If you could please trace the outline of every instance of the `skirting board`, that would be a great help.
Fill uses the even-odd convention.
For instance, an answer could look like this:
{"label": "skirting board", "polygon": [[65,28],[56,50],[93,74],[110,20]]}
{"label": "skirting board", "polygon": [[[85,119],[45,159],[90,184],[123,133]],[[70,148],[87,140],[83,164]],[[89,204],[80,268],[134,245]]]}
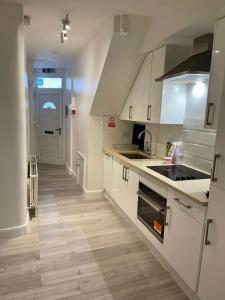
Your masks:
{"label": "skirting board", "polygon": [[29,216],[28,212],[25,224],[19,226],[8,228],[0,229],[0,239],[7,239],[17,237],[21,235],[26,234],[28,230]]}
{"label": "skirting board", "polygon": [[105,197],[114,207],[125,220],[128,224],[130,224],[139,237],[146,245],[150,250],[162,266],[169,272],[171,276],[177,284],[191,300],[200,300],[200,299],[189,287],[180,276],[173,268],[165,259],[160,253],[152,244],[143,233],[136,225],[122,210],[110,195],[105,191],[104,190],[104,195]]}
{"label": "skirting board", "polygon": [[88,198],[92,198],[101,197],[103,196],[103,192],[105,191],[101,190],[87,190],[84,186],[84,189],[83,189],[86,195],[84,195]]}

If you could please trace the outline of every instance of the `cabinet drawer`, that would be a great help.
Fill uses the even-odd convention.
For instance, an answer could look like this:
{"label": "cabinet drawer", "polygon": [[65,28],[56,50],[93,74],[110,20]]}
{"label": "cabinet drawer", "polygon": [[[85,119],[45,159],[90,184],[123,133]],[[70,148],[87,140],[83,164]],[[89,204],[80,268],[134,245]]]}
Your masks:
{"label": "cabinet drawer", "polygon": [[168,201],[172,203],[176,206],[183,210],[183,211],[194,219],[201,224],[205,224],[204,223],[206,212],[206,207],[199,205],[194,201],[190,198],[172,189],[169,189],[168,192]]}

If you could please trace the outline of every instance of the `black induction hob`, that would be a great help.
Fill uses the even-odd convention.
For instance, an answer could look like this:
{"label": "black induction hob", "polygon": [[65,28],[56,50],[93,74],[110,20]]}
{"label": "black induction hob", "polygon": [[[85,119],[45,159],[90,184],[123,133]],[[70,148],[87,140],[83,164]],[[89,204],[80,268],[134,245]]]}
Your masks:
{"label": "black induction hob", "polygon": [[205,179],[209,179],[210,177],[210,175],[185,166],[183,165],[163,165],[161,166],[146,166],[150,169],[174,181],[191,180]]}

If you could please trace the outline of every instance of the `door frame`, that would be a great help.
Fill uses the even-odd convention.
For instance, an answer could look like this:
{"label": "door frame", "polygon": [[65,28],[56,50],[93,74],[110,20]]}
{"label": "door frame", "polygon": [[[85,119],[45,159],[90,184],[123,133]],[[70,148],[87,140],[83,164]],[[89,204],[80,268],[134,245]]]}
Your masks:
{"label": "door frame", "polygon": [[[36,115],[35,113],[36,121],[36,127],[35,125],[36,133],[36,152],[39,164],[40,163],[61,164],[64,162],[64,123],[63,116],[64,118],[63,110],[64,106],[63,95],[63,88],[61,89],[46,89],[36,88],[35,99],[35,107]],[[41,95],[42,94],[50,94],[59,95],[62,100],[62,105],[60,121],[61,132],[59,148],[59,161],[57,162],[50,162],[42,160],[40,160],[40,140],[39,121],[39,95]]]}

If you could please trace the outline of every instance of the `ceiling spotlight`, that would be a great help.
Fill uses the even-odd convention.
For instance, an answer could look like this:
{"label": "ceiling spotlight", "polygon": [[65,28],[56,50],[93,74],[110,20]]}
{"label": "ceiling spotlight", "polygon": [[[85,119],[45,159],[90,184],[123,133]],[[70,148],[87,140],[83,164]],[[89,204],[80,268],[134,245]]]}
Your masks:
{"label": "ceiling spotlight", "polygon": [[66,40],[68,39],[67,33],[63,33],[63,39]]}
{"label": "ceiling spotlight", "polygon": [[67,32],[70,28],[70,21],[68,17],[68,12],[66,16],[62,21],[63,27],[60,37],[61,37],[61,42],[64,43],[64,41],[68,39]]}
{"label": "ceiling spotlight", "polygon": [[65,25],[64,23],[62,32],[65,34],[67,33],[67,30]]}

